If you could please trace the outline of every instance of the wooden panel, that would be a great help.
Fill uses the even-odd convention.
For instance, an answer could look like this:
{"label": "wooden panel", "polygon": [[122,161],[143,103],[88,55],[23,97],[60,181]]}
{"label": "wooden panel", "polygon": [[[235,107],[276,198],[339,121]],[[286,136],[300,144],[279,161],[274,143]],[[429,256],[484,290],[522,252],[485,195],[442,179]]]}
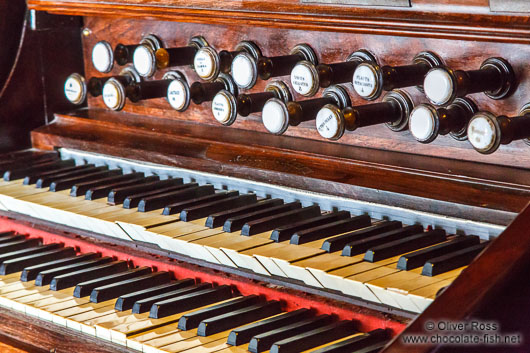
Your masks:
{"label": "wooden panel", "polygon": [[353,6],[351,5],[362,6],[378,6],[401,7],[411,7],[410,0],[300,0],[301,3],[330,4],[328,5],[346,5]]}
{"label": "wooden panel", "polygon": [[[66,16],[52,16],[45,13],[36,13],[33,17],[32,21],[35,28],[31,29],[30,22],[20,19],[20,40],[16,42],[17,46],[13,48],[7,42],[5,53],[0,60],[0,130],[2,134],[0,141],[0,151],[5,151],[30,147],[30,130],[45,124],[53,116],[53,112],[71,107],[64,99],[63,87],[65,78],[74,70],[82,72],[83,68],[81,45],[79,33],[80,23],[79,18]],[[17,28],[11,16],[18,16],[16,12],[3,11],[4,2],[0,6],[0,33],[10,34],[13,38],[17,40]],[[57,53],[68,53],[68,60],[57,60]],[[9,68],[7,79],[2,87],[2,74]],[[11,24],[10,29],[1,32],[3,23]],[[7,64],[7,59],[15,59],[12,66]],[[3,46],[2,40],[7,40],[7,36],[0,39]],[[22,5],[22,19],[25,9]]]}
{"label": "wooden panel", "polygon": [[515,42],[526,43],[530,41],[528,22],[526,16],[516,14],[512,16],[501,15],[490,12],[488,0],[446,0],[434,2],[430,0],[413,0],[411,8],[367,7],[352,7],[311,4],[302,4],[297,0],[254,0],[250,1],[232,0],[222,1],[200,0],[167,0],[163,1],[147,0],[118,0],[101,2],[96,0],[28,0],[28,6],[33,9],[49,11],[62,14],[120,16],[138,18],[148,16],[154,19],[201,23],[241,24],[246,25],[319,30],[422,36],[435,36],[439,38],[466,38],[475,40]]}
{"label": "wooden panel", "polygon": [[17,56],[17,55],[23,28],[25,8],[25,0],[13,0],[13,1],[0,2],[0,46],[2,47],[5,54],[0,56],[0,93],[15,61]]}

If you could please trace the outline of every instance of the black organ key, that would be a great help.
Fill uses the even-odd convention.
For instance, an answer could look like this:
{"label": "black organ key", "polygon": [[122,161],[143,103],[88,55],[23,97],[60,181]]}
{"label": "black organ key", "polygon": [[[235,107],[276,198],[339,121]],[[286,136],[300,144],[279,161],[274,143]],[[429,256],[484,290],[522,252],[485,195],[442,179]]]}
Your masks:
{"label": "black organ key", "polygon": [[372,248],[367,251],[364,258],[365,261],[374,262],[386,259],[395,256],[439,243],[446,240],[446,234],[444,230],[436,229],[437,230],[428,231],[423,233],[410,236],[386,243]]}
{"label": "black organ key", "polygon": [[177,281],[168,283],[154,287],[149,288],[122,295],[118,298],[115,304],[115,310],[122,311],[132,309],[135,303],[140,300],[167,293],[175,291],[184,288],[193,286],[196,282],[192,279],[185,279]]}
{"label": "black organ key", "polygon": [[351,217],[349,211],[339,211],[304,220],[280,227],[274,229],[271,234],[270,239],[276,242],[280,242],[289,240],[292,236],[294,234],[299,231],[323,225],[337,221],[346,219]]}
{"label": "black organ key", "polygon": [[132,173],[120,175],[105,177],[100,179],[83,182],[73,185],[70,192],[70,196],[76,197],[78,196],[85,195],[88,190],[94,187],[111,184],[116,182],[133,180],[135,179],[139,179],[144,177],[144,173],[138,172],[134,172],[136,173]]}
{"label": "black organ key", "polygon": [[281,305],[279,301],[268,301],[266,302],[257,304],[214,317],[203,320],[199,325],[197,332],[199,336],[207,336],[234,328],[245,324],[281,313]]}
{"label": "black organ key", "polygon": [[7,171],[11,169],[15,169],[22,168],[40,163],[44,163],[50,161],[55,161],[59,160],[57,154],[44,154],[26,158],[18,158],[15,160],[7,161],[0,164],[0,170],[1,176]]}
{"label": "black organ key", "polygon": [[[203,196],[208,195],[214,194],[215,192],[213,185],[207,184],[208,185],[196,186],[191,186],[178,191],[148,197],[144,198],[139,202],[138,207],[138,211],[142,212],[146,212],[158,209],[163,208],[168,204],[177,201],[183,201]],[[195,183],[189,183],[192,184],[198,185]]]}
{"label": "black organ key", "polygon": [[35,285],[42,286],[50,284],[55,277],[60,275],[77,271],[84,269],[98,266],[106,264],[112,262],[113,259],[110,257],[103,257],[101,258],[91,259],[86,261],[78,262],[56,266],[56,267],[41,271],[37,276],[35,280]]}
{"label": "black organ key", "polygon": [[15,161],[29,161],[36,160],[43,157],[50,158],[58,158],[58,154],[56,151],[50,152],[52,151],[43,152],[45,151],[25,150],[20,150],[22,151],[17,151],[5,153],[0,154],[0,165],[1,165]]}
{"label": "black organ key", "polygon": [[[0,244],[21,240],[23,240],[27,238],[27,235],[25,234],[19,234],[14,232],[8,231],[9,232],[4,232],[0,233]],[[7,241],[3,241],[6,239],[8,239]],[[22,238],[17,238],[20,237]]]}
{"label": "black organ key", "polygon": [[243,194],[245,195],[236,196],[222,200],[214,201],[206,204],[193,206],[185,209],[180,213],[180,220],[186,222],[192,221],[198,219],[203,218],[207,216],[213,212],[217,212],[221,210],[231,209],[234,208],[250,204],[257,202],[257,198],[255,194]]}
{"label": "black organ key", "polygon": [[21,271],[26,267],[29,266],[45,263],[56,259],[60,259],[75,256],[76,254],[75,249],[71,247],[66,247],[47,251],[20,257],[4,261],[0,266],[0,275],[6,275]]}
{"label": "black organ key", "polygon": [[23,159],[29,159],[34,158],[42,154],[49,153],[55,154],[58,152],[48,152],[38,151],[27,149],[29,150],[23,150],[11,152],[4,153],[0,154],[0,166],[3,164],[16,160]]}
{"label": "black organ key", "polygon": [[25,256],[31,255],[48,251],[61,248],[63,247],[63,244],[54,243],[41,246],[37,245],[41,243],[41,239],[29,239],[20,243],[28,242],[29,244],[30,242],[34,245],[32,247],[26,246],[23,248],[14,250],[7,252],[3,252],[2,250],[13,246],[8,244],[3,244],[6,248],[0,246],[0,263],[13,259]]}
{"label": "black organ key", "polygon": [[230,300],[226,302],[192,312],[181,317],[178,323],[178,328],[184,331],[197,328],[201,322],[206,319],[233,312],[253,305],[258,303],[260,298],[256,295],[251,295],[249,296],[241,297]]}
{"label": "black organ key", "polygon": [[23,150],[4,153],[0,154],[0,165],[4,163],[9,162],[14,160],[32,158],[46,153],[57,154],[57,152],[46,152],[27,149],[28,150]]}
{"label": "black organ key", "polygon": [[284,200],[278,199],[269,199],[267,200],[260,201],[255,204],[244,206],[229,210],[219,212],[209,215],[205,223],[205,226],[211,228],[216,228],[224,225],[224,224],[228,219],[250,213],[263,210],[269,208],[282,205]]}
{"label": "black organ key", "polygon": [[366,349],[367,348],[372,349],[372,347],[380,345],[385,345],[390,338],[388,331],[383,329],[377,329],[365,334],[352,337],[316,350],[312,351],[312,353],[334,353],[353,352],[357,352],[362,349]]}
{"label": "black organ key", "polygon": [[79,166],[74,169],[70,171],[58,173],[47,174],[45,173],[40,176],[35,183],[37,188],[42,188],[49,187],[53,181],[58,180],[63,178],[67,178],[94,173],[96,172],[108,170],[108,166],[102,166],[96,167],[93,165],[82,165],[84,166]]}
{"label": "black organ key", "polygon": [[[314,311],[309,309],[304,308],[285,313],[237,328],[231,331],[228,337],[227,344],[235,346],[242,345],[250,342],[250,341],[254,336],[285,326],[300,322],[313,316],[314,316]],[[180,327],[180,321],[179,323],[179,329]]]}
{"label": "black organ key", "polygon": [[108,197],[109,193],[114,189],[122,187],[133,186],[139,185],[158,180],[158,176],[148,176],[150,177],[121,181],[115,182],[111,184],[104,185],[90,188],[85,195],[85,200],[94,200],[102,198]]}
{"label": "black organ key", "polygon": [[119,273],[112,274],[107,276],[94,279],[78,283],[74,290],[74,297],[81,298],[90,295],[95,288],[103,286],[125,280],[145,275],[151,273],[151,267],[140,267],[138,268],[130,269],[126,271]]}
{"label": "black organ key", "polygon": [[27,236],[18,234],[19,235],[10,235],[4,236],[0,238],[0,244],[2,244],[20,241],[26,239],[26,237]]}
{"label": "black organ key", "polygon": [[322,249],[328,252],[339,251],[343,246],[342,256],[354,256],[349,254],[351,253],[349,243],[356,240],[360,238],[365,238],[384,233],[394,230],[400,230],[402,227],[402,223],[398,221],[384,221],[376,224],[370,227],[345,234],[340,235],[326,240],[323,244]]}
{"label": "black organ key", "polygon": [[333,317],[329,315],[321,315],[316,317],[307,319],[288,325],[275,328],[270,331],[259,334],[253,337],[250,341],[248,348],[249,351],[253,353],[259,353],[270,349],[275,342],[307,332],[322,327],[324,327],[333,321]]}
{"label": "black organ key", "polygon": [[423,227],[420,225],[407,226],[401,228],[401,224],[399,224],[399,228],[390,230],[382,225],[377,229],[377,225],[357,232],[351,233],[346,237],[335,241],[331,239],[326,248],[335,249],[340,248],[340,245],[346,241],[356,239],[344,245],[343,249],[342,256],[353,256],[361,254],[373,247],[406,237],[411,235],[423,233]]}
{"label": "black organ key", "polygon": [[132,313],[137,314],[142,313],[150,311],[152,306],[157,302],[163,301],[169,299],[179,297],[188,294],[202,291],[213,287],[210,283],[201,283],[194,286],[186,287],[173,291],[151,296],[147,298],[139,300],[133,304]]}
{"label": "black organ key", "polygon": [[138,207],[139,203],[145,198],[157,196],[165,197],[169,194],[183,190],[192,187],[196,187],[199,185],[196,183],[190,183],[184,184],[180,184],[171,186],[154,190],[132,194],[128,195],[123,202],[123,208],[133,208]]}
{"label": "black organ key", "polygon": [[444,255],[428,260],[425,264],[422,270],[422,275],[429,276],[434,276],[470,264],[479,253],[486,248],[489,242],[483,242],[483,243],[469,247]]}
{"label": "black organ key", "polygon": [[32,239],[22,240],[17,241],[1,244],[0,245],[0,254],[5,254],[30,248],[34,248],[38,246],[42,243],[41,239],[35,238],[30,238]]}
{"label": "black organ key", "polygon": [[217,287],[196,292],[154,303],[151,308],[149,318],[162,318],[170,315],[200,307],[222,301],[232,297],[232,291],[230,287],[226,285],[222,285]]}
{"label": "black organ key", "polygon": [[28,175],[30,177],[46,171],[52,170],[56,170],[63,167],[70,167],[75,165],[75,162],[72,160],[57,160],[55,161],[50,161],[34,165],[28,166],[23,167],[15,169],[7,170],[3,175],[4,180],[9,181],[24,178]]}
{"label": "black organ key", "polygon": [[315,217],[321,214],[320,207],[316,205],[312,205],[304,208],[292,210],[282,213],[250,221],[244,225],[241,231],[241,235],[248,236],[253,235],[274,229],[274,228],[309,218]]}
{"label": "black organ key", "polygon": [[358,216],[337,221],[297,232],[290,238],[290,244],[300,245],[341,233],[367,227],[371,225],[371,220],[369,216],[365,215]]}
{"label": "black organ key", "polygon": [[223,226],[223,231],[228,232],[232,232],[236,231],[241,230],[246,223],[254,220],[263,218],[301,208],[302,206],[300,202],[290,202],[292,203],[283,204],[276,206],[263,209],[256,211],[252,211],[239,215],[234,216],[227,219]]}
{"label": "black organ key", "polygon": [[480,243],[480,238],[477,236],[461,236],[444,243],[443,243],[407,254],[400,257],[397,264],[397,268],[403,270],[409,270],[424,266],[426,261],[440,256],[452,254],[451,253]]}
{"label": "black organ key", "polygon": [[65,178],[60,179],[52,181],[50,185],[49,191],[54,192],[70,189],[73,185],[87,181],[95,180],[106,177],[116,175],[120,175],[123,171],[120,169],[116,169],[112,170],[105,170],[92,173],[84,174],[78,176]]}
{"label": "black organ key", "polygon": [[50,289],[58,291],[67,288],[72,287],[83,281],[87,281],[100,278],[106,276],[117,273],[123,273],[128,269],[128,265],[126,261],[114,261],[114,262],[107,264],[72,272],[54,277],[50,285]]}
{"label": "black organ key", "polygon": [[94,303],[102,302],[108,300],[117,298],[121,295],[133,292],[139,289],[145,289],[167,283],[171,280],[171,276],[169,272],[158,272],[134,278],[105,285],[94,289],[90,295],[90,301]]}
{"label": "black organ key", "polygon": [[79,171],[91,167],[95,166],[91,164],[84,164],[86,165],[75,166],[63,167],[56,169],[38,173],[30,176],[26,176],[23,181],[23,185],[28,185],[35,184],[39,178],[48,177],[65,173]]}
{"label": "black organ key", "polygon": [[170,179],[154,181],[139,185],[133,186],[122,187],[116,188],[110,191],[108,197],[108,203],[114,205],[123,203],[128,196],[140,193],[146,193],[150,191],[155,191],[162,189],[183,184],[183,180],[180,178],[176,178],[174,179]]}
{"label": "black organ key", "polygon": [[303,351],[312,348],[320,346],[325,343],[335,341],[335,340],[349,336],[357,332],[355,328],[355,322],[348,320],[338,322],[297,335],[274,343],[269,351],[272,353],[294,353]]}
{"label": "black organ key", "polygon": [[208,203],[215,201],[222,200],[239,195],[239,191],[220,191],[213,194],[200,197],[167,205],[165,207],[162,213],[164,215],[170,215],[179,213],[183,210],[187,208]]}
{"label": "black organ key", "polygon": [[100,257],[101,255],[97,253],[87,253],[76,256],[55,260],[46,263],[30,266],[23,269],[20,279],[22,282],[35,280],[41,272],[73,264],[84,262],[95,259]]}

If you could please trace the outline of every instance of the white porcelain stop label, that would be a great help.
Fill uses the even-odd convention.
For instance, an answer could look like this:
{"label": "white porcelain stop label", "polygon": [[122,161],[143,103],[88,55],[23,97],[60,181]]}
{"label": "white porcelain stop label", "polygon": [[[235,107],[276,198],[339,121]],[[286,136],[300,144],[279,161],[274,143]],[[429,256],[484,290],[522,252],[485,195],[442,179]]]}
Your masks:
{"label": "white porcelain stop label", "polygon": [[167,99],[169,103],[174,109],[179,110],[183,109],[186,104],[188,98],[187,95],[187,91],[185,85],[179,80],[173,80],[168,87],[167,95]]}
{"label": "white porcelain stop label", "polygon": [[64,88],[64,92],[67,99],[74,104],[81,104],[84,96],[85,85],[77,76],[71,75],[73,76],[68,77],[65,83]]}
{"label": "white porcelain stop label", "polygon": [[312,71],[307,65],[303,64],[297,64],[293,69],[291,73],[291,83],[294,90],[298,93],[302,95],[308,95],[312,91],[315,84],[315,78]]}
{"label": "white porcelain stop label", "polygon": [[328,139],[332,139],[337,137],[340,133],[340,125],[339,121],[340,119],[334,111],[328,108],[324,107],[318,113],[316,119],[316,126],[317,130],[321,136]]}
{"label": "white porcelain stop label", "polygon": [[469,124],[467,132],[469,141],[473,146],[475,148],[479,150],[487,150],[491,148],[495,143],[496,137],[496,130],[494,125],[492,121],[486,117],[482,116],[477,116],[473,118]]}
{"label": "white porcelain stop label", "polygon": [[113,52],[111,47],[109,43],[105,41],[100,41],[93,47],[92,54],[92,61],[95,68],[99,71],[103,73],[107,73],[112,69],[113,65]]}
{"label": "white porcelain stop label", "polygon": [[213,74],[215,66],[215,59],[210,51],[204,49],[200,49],[197,53],[194,58],[194,66],[195,70],[200,77],[204,79],[210,78]]}
{"label": "white porcelain stop label", "polygon": [[211,107],[214,118],[221,123],[225,123],[230,120],[231,114],[231,106],[229,101],[225,94],[217,94],[212,101],[212,105]]}
{"label": "white porcelain stop label", "polygon": [[254,65],[251,61],[252,59],[246,55],[242,54],[238,54],[234,59],[231,66],[231,73],[235,83],[242,88],[249,88],[253,81],[256,74]]}
{"label": "white porcelain stop label", "polygon": [[103,88],[102,95],[104,103],[109,109],[116,110],[120,108],[121,98],[121,94],[116,82],[111,81],[107,81]]}

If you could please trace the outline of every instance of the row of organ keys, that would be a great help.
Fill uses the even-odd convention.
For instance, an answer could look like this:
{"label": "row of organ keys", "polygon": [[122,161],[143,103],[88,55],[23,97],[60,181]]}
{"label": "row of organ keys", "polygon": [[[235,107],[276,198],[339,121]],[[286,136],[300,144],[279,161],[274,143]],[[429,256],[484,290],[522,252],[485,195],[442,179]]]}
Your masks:
{"label": "row of organ keys", "polygon": [[[402,131],[408,128],[415,139],[422,143],[430,143],[440,135],[449,135],[459,141],[468,139],[474,149],[483,154],[494,153],[500,145],[523,139],[528,143],[530,135],[530,109],[526,104],[518,117],[497,116],[489,112],[482,111],[465,95],[482,92],[492,99],[503,99],[512,94],[516,85],[515,73],[507,61],[497,57],[486,59],[478,70],[453,70],[445,66],[442,58],[431,52],[422,52],[415,56],[411,64],[402,66],[379,66],[374,55],[363,49],[354,52],[343,62],[318,65],[316,52],[307,44],[296,45],[287,56],[266,57],[255,43],[248,41],[240,42],[233,51],[215,51],[202,36],[193,37],[187,46],[176,48],[164,48],[162,42],[153,34],[144,37],[139,44],[131,45],[118,44],[114,50],[108,42],[100,41],[93,48],[92,61],[95,68],[102,73],[111,72],[115,62],[119,65],[133,64],[124,68],[118,76],[106,77],[92,77],[86,84],[82,76],[73,73],[66,81],[65,94],[71,102],[78,104],[84,102],[87,90],[92,96],[102,96],[105,105],[112,110],[122,110],[127,98],[132,102],[165,97],[173,109],[184,112],[192,102],[198,104],[210,101],[213,117],[227,127],[235,122],[238,115],[245,116],[261,111],[263,124],[268,131],[277,135],[283,134],[290,126],[296,126],[305,121],[315,121],[316,128],[321,137],[331,140],[338,140],[348,131],[383,123],[393,131]],[[272,80],[262,93],[239,93],[240,89],[251,89],[259,78],[265,80],[290,74],[292,87],[299,95],[313,97],[320,88],[325,88],[322,97],[295,101],[288,85],[279,80]],[[178,71],[167,71],[161,80],[147,81],[142,78],[152,77],[158,69],[174,68],[191,64],[201,81],[189,85],[184,75]],[[348,91],[339,84],[351,83],[358,96],[369,101],[377,99],[387,91],[381,102],[352,106]],[[415,106],[408,94],[399,88],[420,86],[430,102]]]}

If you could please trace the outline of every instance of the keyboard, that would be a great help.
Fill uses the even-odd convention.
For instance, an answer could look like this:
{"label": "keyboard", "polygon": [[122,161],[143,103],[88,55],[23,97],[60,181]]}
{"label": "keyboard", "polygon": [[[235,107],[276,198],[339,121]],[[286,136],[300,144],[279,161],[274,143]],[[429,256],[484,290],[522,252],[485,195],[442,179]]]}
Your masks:
{"label": "keyboard", "polygon": [[88,162],[81,165],[78,160],[62,158],[57,152],[30,152],[12,157],[8,156],[0,161],[0,172],[4,178],[0,185],[0,204],[4,209],[125,240],[149,243],[169,251],[210,262],[253,271],[262,275],[286,277],[313,286],[337,291],[369,301],[417,313],[423,311],[473,260],[490,242],[477,236],[448,234],[443,229],[379,218],[339,209],[324,209],[317,205],[265,195],[261,196],[251,190],[223,189],[215,185],[188,180],[177,176],[166,178],[134,170]]}
{"label": "keyboard", "polygon": [[358,330],[359,323],[352,320],[339,320],[334,314],[318,314],[312,307],[286,311],[284,303],[277,300],[267,300],[259,295],[240,295],[235,287],[204,282],[199,283],[189,278],[174,278],[173,273],[153,270],[149,267],[135,267],[129,262],[95,253],[77,253],[74,248],[58,243],[41,244],[41,240],[10,232],[0,233],[0,305],[89,335],[144,352],[302,352],[376,352],[388,342],[391,333],[385,329],[378,329],[365,333]]}

